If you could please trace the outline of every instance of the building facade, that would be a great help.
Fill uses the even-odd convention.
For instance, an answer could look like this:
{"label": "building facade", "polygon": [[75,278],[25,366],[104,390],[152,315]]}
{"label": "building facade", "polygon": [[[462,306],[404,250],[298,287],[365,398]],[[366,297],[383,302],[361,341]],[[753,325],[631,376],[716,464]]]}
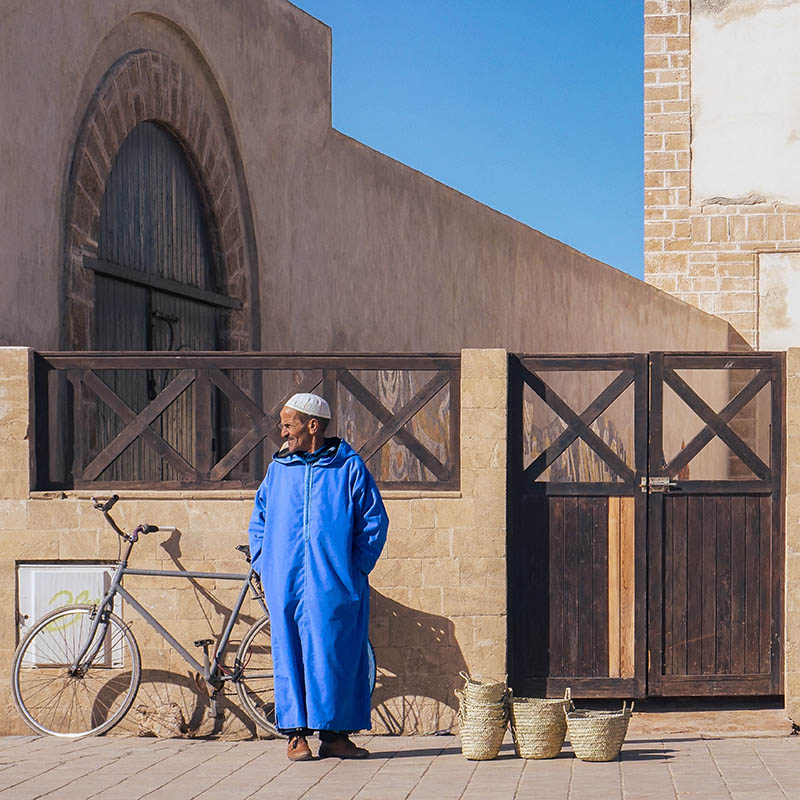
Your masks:
{"label": "building facade", "polygon": [[[108,392],[96,382],[105,362],[94,350],[139,357],[170,351],[170,370],[197,351],[212,351],[186,368],[185,385],[205,386],[204,412],[223,416],[208,386],[215,352],[246,360],[253,352],[281,353],[290,382],[301,379],[292,358],[338,354],[321,379],[336,385],[335,371],[364,369],[358,354],[444,353],[459,363],[450,390],[455,472],[444,487],[394,485],[386,495],[391,524],[386,552],[373,577],[372,632],[380,675],[373,714],[377,731],[430,732],[454,725],[458,671],[501,674],[507,666],[507,470],[509,353],[601,353],[745,349],[752,330],[736,315],[728,321],[590,258],[356,142],[330,127],[331,30],[283,0],[210,2],[103,0],[55,5],[39,0],[11,10],[0,28],[0,47],[6,64],[0,106],[17,110],[0,121],[1,209],[6,228],[0,262],[0,447],[6,466],[0,484],[0,589],[8,601],[0,630],[0,665],[7,669],[22,629],[28,576],[37,569],[107,566],[117,549],[88,499],[136,473],[140,484],[121,490],[120,514],[126,526],[149,520],[179,528],[180,537],[141,545],[142,566],[222,571],[242,568],[231,546],[244,540],[256,466],[227,484],[225,447],[241,456],[252,428],[269,429],[269,381],[219,381],[246,411],[247,424],[232,423],[222,436],[194,438],[201,402],[174,403],[162,426],[138,426],[170,459],[169,469],[125,444],[138,415],[165,394],[168,378],[142,360],[138,381],[109,378]],[[186,641],[213,634],[231,604],[221,586],[159,586],[144,578],[134,587]],[[203,692],[181,662],[144,626],[141,642],[152,702],[179,703],[191,731],[208,731]],[[348,376],[349,385],[377,414],[376,443],[412,395],[394,391],[400,379],[385,369],[385,388],[371,399]],[[43,384],[36,365],[63,363],[64,354],[86,354],[68,385]],[[676,153],[684,131],[655,135],[671,182],[688,172]],[[664,206],[664,255],[677,258],[666,242],[681,230],[691,239],[692,220]],[[666,51],[662,87],[682,99],[680,54]],[[407,419],[390,431],[434,449],[436,425],[406,426]],[[21,722],[4,696],[2,730],[21,730]],[[232,704],[223,727],[231,736],[246,729]],[[550,413],[541,442],[561,439],[561,424]],[[584,382],[572,403],[592,403],[594,383]],[[61,438],[68,418],[84,449]],[[86,401],[87,380],[108,402]],[[670,182],[666,197],[684,200],[686,190]]]}

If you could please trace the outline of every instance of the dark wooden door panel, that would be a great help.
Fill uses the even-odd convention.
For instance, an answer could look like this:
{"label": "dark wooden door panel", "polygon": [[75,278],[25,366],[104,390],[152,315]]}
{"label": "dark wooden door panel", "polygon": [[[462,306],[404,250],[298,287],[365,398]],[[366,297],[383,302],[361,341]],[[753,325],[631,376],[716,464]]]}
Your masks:
{"label": "dark wooden door panel", "polygon": [[[648,692],[658,696],[778,694],[782,691],[782,444],[782,356],[771,354],[742,355],[652,354],[648,525],[649,529],[649,652]],[[673,419],[664,418],[664,386],[670,386],[703,423],[700,430],[666,462],[664,442],[681,440]],[[716,436],[729,448],[726,462],[717,449],[715,468],[720,474],[716,479],[691,480],[692,462]],[[718,412],[681,376],[691,369],[702,376],[697,383],[717,390]],[[730,399],[719,406],[720,390],[728,381]],[[767,386],[760,408],[751,402]],[[730,369],[745,371],[746,377],[728,375]]]}
{"label": "dark wooden door panel", "polygon": [[[515,538],[509,562],[515,587],[514,612],[510,616],[510,623],[523,667],[515,677],[516,691],[546,690],[552,679],[569,678],[573,686],[581,686],[584,679],[609,678],[609,508],[609,499],[602,497],[554,497],[527,495],[520,503],[520,523],[526,534]],[[617,674],[613,677],[619,677],[619,656],[616,652]]]}
{"label": "dark wooden door panel", "polygon": [[[509,682],[517,694],[559,696],[568,685],[578,697],[642,696],[645,689],[645,591],[644,528],[645,498],[637,493],[638,480],[646,472],[647,364],[645,356],[581,357],[525,357],[511,362],[509,405],[510,428],[509,461],[511,523],[508,542],[509,584]],[[524,409],[523,393],[526,387],[561,419],[565,427],[548,438],[523,426],[532,424],[530,409]],[[592,372],[593,392],[584,391],[586,404],[574,409],[554,388],[553,371],[581,381],[581,373]],[[608,435],[608,409],[626,390],[630,391],[622,424],[630,437],[627,453],[621,440],[606,441],[598,432]],[[579,444],[581,451],[565,462],[564,454]]]}

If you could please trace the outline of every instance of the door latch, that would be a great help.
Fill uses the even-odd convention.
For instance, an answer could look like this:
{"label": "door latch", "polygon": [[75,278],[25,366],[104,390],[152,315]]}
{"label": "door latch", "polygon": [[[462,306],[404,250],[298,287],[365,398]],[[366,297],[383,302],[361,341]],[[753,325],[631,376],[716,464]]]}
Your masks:
{"label": "door latch", "polygon": [[648,478],[643,476],[640,480],[640,490],[643,492],[654,493],[663,493],[668,491],[672,488],[677,487],[677,483],[671,481],[668,476],[657,476]]}

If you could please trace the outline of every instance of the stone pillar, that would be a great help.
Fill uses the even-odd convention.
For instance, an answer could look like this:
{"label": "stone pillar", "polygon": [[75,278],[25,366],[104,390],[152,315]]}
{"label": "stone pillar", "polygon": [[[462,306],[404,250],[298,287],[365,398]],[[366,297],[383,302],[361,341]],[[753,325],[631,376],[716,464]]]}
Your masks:
{"label": "stone pillar", "polygon": [[8,512],[7,501],[17,502],[24,513],[22,501],[27,499],[30,488],[31,462],[30,448],[32,424],[30,394],[30,378],[32,374],[32,350],[20,347],[0,347],[0,463],[2,467],[0,474],[0,500],[3,510]]}
{"label": "stone pillar", "polygon": [[787,715],[796,723],[800,723],[800,348],[792,348],[787,351],[786,388],[786,462],[785,553],[785,635],[784,639],[785,657],[785,704]]}

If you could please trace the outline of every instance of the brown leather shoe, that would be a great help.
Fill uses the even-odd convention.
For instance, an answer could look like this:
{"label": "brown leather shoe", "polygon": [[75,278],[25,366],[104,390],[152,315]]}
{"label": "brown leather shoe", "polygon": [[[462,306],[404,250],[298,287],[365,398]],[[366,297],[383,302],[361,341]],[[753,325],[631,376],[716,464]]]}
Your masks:
{"label": "brown leather shoe", "polygon": [[369,757],[369,751],[354,744],[347,735],[341,734],[334,741],[328,742],[323,741],[320,746],[319,753],[319,758],[323,758],[334,757],[342,759],[363,759]]}
{"label": "brown leather shoe", "polygon": [[313,757],[306,738],[303,736],[293,736],[289,738],[287,749],[287,756],[290,761],[300,761],[311,760]]}

